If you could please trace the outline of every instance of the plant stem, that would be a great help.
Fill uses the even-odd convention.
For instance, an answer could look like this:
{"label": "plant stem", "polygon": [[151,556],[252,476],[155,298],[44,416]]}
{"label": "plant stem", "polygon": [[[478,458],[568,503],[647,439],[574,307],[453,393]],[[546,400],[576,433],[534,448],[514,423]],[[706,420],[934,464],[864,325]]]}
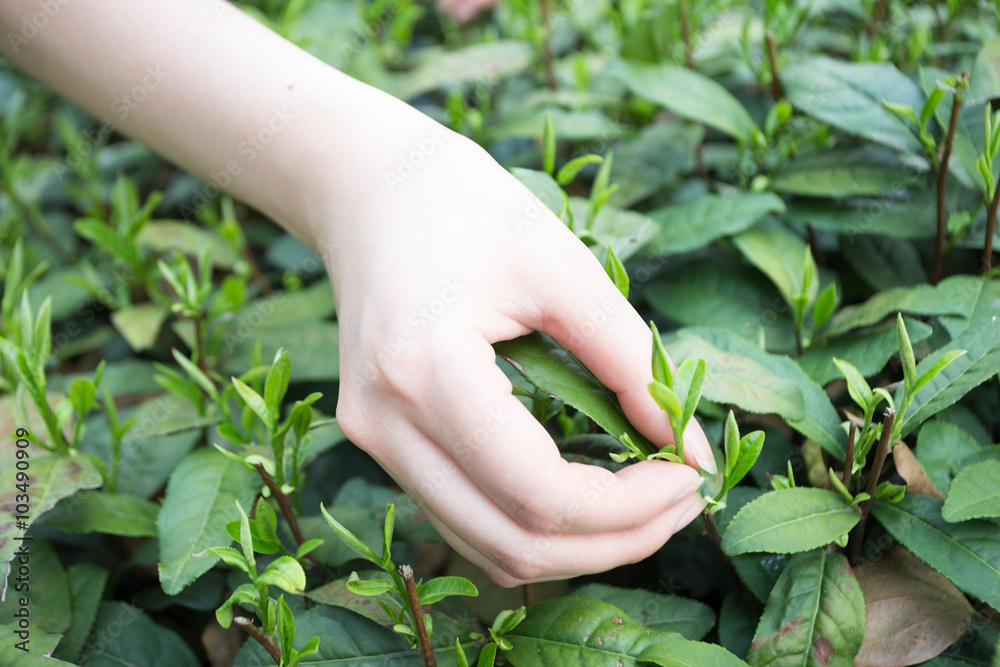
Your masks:
{"label": "plant stem", "polygon": [[845,466],[842,480],[846,488],[850,491],[852,482],[856,435],[857,429],[856,425],[851,423],[849,428],[848,445],[845,461]]}
{"label": "plant stem", "polygon": [[716,523],[712,514],[705,510],[702,514],[702,516],[706,525],[708,536],[716,547],[732,577],[739,585],[744,586],[743,582],[734,567],[730,558],[723,549],[721,543],[721,537]]}
{"label": "plant stem", "polygon": [[558,84],[554,70],[554,57],[552,45],[552,36],[550,12],[550,4],[551,0],[541,0],[541,9],[544,34],[543,41],[543,58],[548,86],[553,91],[558,91]]}
{"label": "plant stem", "polygon": [[525,607],[531,607],[534,603],[533,588],[531,583],[526,583],[522,585],[523,596],[523,600]]}
{"label": "plant stem", "polygon": [[397,569],[402,577],[407,595],[407,600],[414,622],[415,629],[417,633],[420,652],[426,667],[436,667],[436,659],[430,644],[417,592],[412,569],[409,565],[402,565]]}
{"label": "plant stem", "polygon": [[304,544],[305,540],[293,511],[289,497],[285,494],[274,480],[267,472],[261,463],[255,463],[254,466],[262,479],[268,487],[275,498],[285,518],[288,522],[289,526],[298,545]]}
{"label": "plant stem", "polygon": [[784,90],[781,81],[778,66],[776,41],[774,35],[771,31],[766,31],[766,38],[768,57],[772,76],[771,87],[771,92],[772,96],[776,102],[781,100],[784,96]]}
{"label": "plant stem", "polygon": [[878,0],[873,8],[871,20],[868,27],[868,36],[870,44],[873,41],[878,25],[885,16],[887,0]]}
{"label": "plant stem", "polygon": [[997,186],[995,187],[994,196],[990,202],[987,211],[987,223],[985,243],[983,255],[983,261],[982,272],[986,273],[990,271],[992,266],[993,242],[998,212],[998,207],[1000,207],[1000,178],[998,178]]}
{"label": "plant stem", "polygon": [[953,147],[953,141],[957,126],[963,99],[963,94],[956,89],[953,98],[953,103],[947,132],[938,167],[937,180],[937,233],[934,264],[932,269],[931,284],[936,285],[939,281],[941,276],[946,235],[946,195],[948,166]]}
{"label": "plant stem", "polygon": [[237,615],[233,620],[234,623],[242,628],[264,648],[276,664],[280,665],[282,658],[280,650],[271,637],[265,634],[253,624],[251,619]]}
{"label": "plant stem", "polygon": [[688,0],[680,0],[679,5],[679,17],[685,50],[685,66],[689,69],[693,69],[693,48],[691,35]]}
{"label": "plant stem", "polygon": [[860,507],[861,519],[850,535],[848,547],[849,551],[849,561],[852,566],[859,563],[865,528],[874,493],[886,459],[890,449],[891,435],[897,412],[890,408],[885,410],[881,436],[878,445],[875,462],[870,471],[866,490],[870,497],[862,503]]}

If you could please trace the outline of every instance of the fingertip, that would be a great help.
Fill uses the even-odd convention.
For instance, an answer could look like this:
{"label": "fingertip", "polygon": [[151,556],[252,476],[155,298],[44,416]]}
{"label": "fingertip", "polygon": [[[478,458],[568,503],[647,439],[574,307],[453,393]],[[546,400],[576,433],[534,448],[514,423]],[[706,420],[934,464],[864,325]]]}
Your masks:
{"label": "fingertip", "polygon": [[692,461],[697,467],[712,475],[719,473],[713,449],[704,431],[693,417],[685,430],[685,454],[690,453]]}

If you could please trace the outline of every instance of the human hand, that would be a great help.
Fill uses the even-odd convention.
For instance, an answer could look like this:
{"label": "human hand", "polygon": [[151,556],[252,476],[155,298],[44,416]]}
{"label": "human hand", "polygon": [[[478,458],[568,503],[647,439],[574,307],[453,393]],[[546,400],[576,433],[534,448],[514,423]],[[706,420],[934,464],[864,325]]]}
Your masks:
{"label": "human hand", "polygon": [[[456,550],[484,569],[493,580],[505,586],[601,571],[647,557],[701,512],[704,503],[695,492],[702,480],[691,467],[662,461],[638,462],[615,474],[599,467],[565,462],[548,433],[511,392],[511,383],[497,365],[491,343],[539,330],[551,335],[581,360],[618,397],[630,421],[659,447],[673,441],[666,415],[649,396],[651,335],[648,327],[608,279],[594,255],[522,185],[473,142],[430,123],[417,132],[379,184],[351,204],[348,224],[332,230],[336,246],[330,268],[338,303],[340,327],[341,385],[337,417],[343,431],[387,470]],[[687,428],[686,463],[714,468],[710,446],[695,421]]]}
{"label": "human hand", "polygon": [[497,0],[439,0],[439,7],[454,18],[461,23],[467,22],[483,11],[490,8],[496,4]]}

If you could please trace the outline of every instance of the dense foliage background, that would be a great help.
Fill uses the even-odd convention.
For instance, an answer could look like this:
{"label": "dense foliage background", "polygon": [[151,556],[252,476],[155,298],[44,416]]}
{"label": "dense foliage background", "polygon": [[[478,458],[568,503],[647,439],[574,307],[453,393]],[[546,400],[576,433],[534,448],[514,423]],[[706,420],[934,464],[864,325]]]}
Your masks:
{"label": "dense foliage background", "polygon": [[[1000,375],[1000,282],[991,269],[999,189],[1000,3],[979,1],[819,0],[751,2],[664,0],[509,0],[465,27],[412,0],[263,0],[238,6],[321,59],[401,98],[484,145],[589,245],[639,310],[657,323],[673,359],[706,361],[698,417],[730,466],[751,465],[748,478],[721,498],[721,478],[705,483],[719,506],[641,563],[582,580],[500,590],[449,549],[375,463],[343,438],[334,421],[339,367],[334,306],[321,258],[260,216],[113,132],[114,118],[92,119],[0,61],[0,424],[0,562],[12,565],[0,614],[0,664],[267,665],[276,650],[284,664],[420,665],[415,619],[378,569],[409,562],[423,580],[440,575],[420,591],[438,664],[480,663],[622,665],[1000,665]],[[614,468],[644,445],[590,376],[548,339],[531,337],[497,347],[526,401],[572,458]],[[30,653],[19,650],[18,546],[30,525]]]}

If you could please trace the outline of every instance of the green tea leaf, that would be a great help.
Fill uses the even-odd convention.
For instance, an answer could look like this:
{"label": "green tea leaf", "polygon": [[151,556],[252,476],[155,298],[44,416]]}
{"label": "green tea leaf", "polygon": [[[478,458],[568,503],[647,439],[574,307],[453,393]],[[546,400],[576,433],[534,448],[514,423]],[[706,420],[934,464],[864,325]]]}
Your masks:
{"label": "green tea leaf", "polygon": [[574,596],[602,601],[616,606],[649,630],[660,632],[675,632],[690,640],[698,640],[705,636],[715,623],[715,616],[711,608],[703,603],[674,595],[667,595],[642,589],[625,589],[602,584],[588,584],[572,592]]}
{"label": "green tea leaf", "polygon": [[835,310],[839,300],[835,283],[830,283],[819,295],[816,300],[813,313],[814,325],[817,330],[821,328],[829,319]]}
{"label": "green tea leaf", "polygon": [[509,360],[530,383],[556,397],[587,415],[607,432],[617,438],[625,432],[640,448],[644,445],[649,453],[656,451],[648,442],[627,420],[614,394],[598,382],[590,372],[566,350],[548,336],[535,333],[517,339],[493,344],[497,354]]}
{"label": "green tea leaf", "polygon": [[733,238],[733,242],[747,259],[772,280],[789,304],[799,295],[806,294],[808,286],[802,283],[806,245],[802,239],[783,225],[774,221],[767,221]]}
{"label": "green tea leaf", "polygon": [[161,507],[155,503],[129,494],[114,494],[102,491],[81,491],[61,501],[39,520],[46,525],[70,533],[98,533],[136,537],[155,537],[157,533],[156,521]]}
{"label": "green tea leaf", "polygon": [[954,476],[963,468],[964,462],[982,449],[974,437],[955,424],[936,418],[926,423],[919,432],[915,454],[936,487],[944,493],[949,492]]}
{"label": "green tea leaf", "polygon": [[747,146],[752,144],[754,132],[759,130],[744,106],[728,91],[718,83],[698,73],[683,67],[666,62],[653,64],[619,59],[609,67],[609,71],[623,82],[633,93],[663,106],[679,116],[710,126],[733,137]]}
{"label": "green tea leaf", "polygon": [[449,596],[469,596],[474,597],[478,596],[479,592],[475,585],[465,577],[451,576],[444,576],[434,578],[422,583],[418,589],[418,595],[422,605],[431,605]]}
{"label": "green tea leaf", "polygon": [[288,388],[290,376],[290,363],[288,352],[284,349],[279,349],[266,377],[264,387],[264,401],[271,415],[278,416],[281,402]]}
{"label": "green tea leaf", "polygon": [[764,446],[765,436],[763,431],[758,430],[745,435],[740,439],[739,448],[740,453],[731,472],[727,473],[724,486],[721,493],[726,493],[748,474],[758,458]]}
{"label": "green tea leaf", "polygon": [[786,66],[781,73],[783,87],[789,100],[795,108],[817,119],[830,124],[850,134],[857,135],[894,149],[918,153],[922,151],[921,144],[910,127],[882,105],[882,98],[917,108],[921,108],[924,97],[918,86],[902,73],[891,63],[849,63],[822,56],[816,56]]}
{"label": "green tea leaf", "polygon": [[946,576],[962,591],[995,607],[1000,604],[1000,543],[994,538],[1000,531],[1000,521],[989,519],[974,519],[955,524],[948,523],[941,516],[943,501],[927,496],[908,494],[898,503],[875,502],[872,506],[872,513],[891,535],[923,561]]}
{"label": "green tea leaf", "polygon": [[551,176],[554,174],[556,153],[556,145],[551,113],[546,112],[545,119],[542,142],[543,156],[543,167],[545,172]]}
{"label": "green tea leaf", "polygon": [[721,238],[739,233],[749,228],[770,213],[784,213],[785,205],[781,198],[770,192],[760,193],[743,193],[728,195],[704,194],[682,203],[652,211],[648,216],[660,225],[657,234],[647,245],[646,252],[655,256],[669,255],[689,252],[705,246]]}
{"label": "green tea leaf", "polygon": [[200,663],[186,643],[175,632],[156,623],[142,611],[125,603],[105,601],[101,603],[94,622],[91,636],[101,641],[88,641],[78,660],[82,664],[92,667],[119,667],[123,665],[170,665],[174,667],[198,667]]}
{"label": "green tea leaf", "polygon": [[75,662],[83,649],[95,621],[109,574],[107,570],[91,563],[80,563],[67,568],[71,599],[72,622],[53,654],[56,659]]}
{"label": "green tea leaf", "polygon": [[615,285],[624,297],[628,298],[629,292],[629,277],[621,261],[615,253],[613,247],[609,247],[605,264],[605,271]]}
{"label": "green tea leaf", "polygon": [[0,603],[0,618],[16,626],[24,616],[16,618],[15,614],[22,613],[20,599],[27,598],[28,615],[25,619],[31,623],[30,629],[59,634],[66,632],[71,625],[71,594],[69,581],[55,550],[49,542],[36,535],[29,534],[25,540],[16,542],[17,547],[24,549],[13,562],[9,574],[4,582],[0,582],[0,588],[6,588],[6,599]]}
{"label": "green tea leaf", "polygon": [[899,352],[903,370],[905,388],[907,392],[911,394],[916,391],[916,372],[915,368],[916,364],[913,349],[901,314],[897,312],[897,323],[896,327]]}
{"label": "green tea leaf", "polygon": [[682,415],[682,408],[678,398],[674,391],[662,383],[654,381],[648,385],[649,392],[660,408],[667,412],[671,419],[679,420]]}
{"label": "green tea leaf", "polygon": [[790,553],[805,551],[831,543],[850,531],[860,520],[860,514],[836,492],[816,488],[798,487],[766,493],[744,506],[734,518],[723,536],[722,547],[731,556],[749,552]]}
{"label": "green tea leaf", "polygon": [[[776,175],[772,182],[772,188],[777,192],[809,197],[841,199],[878,195],[892,203],[889,195],[895,194],[908,183],[917,186],[920,171],[926,171],[926,164],[915,170],[912,165],[902,163],[895,152],[872,146],[865,146],[860,148],[835,148],[803,153]],[[875,214],[865,208],[870,202],[864,201],[824,211],[808,203],[792,208],[804,221],[811,222],[814,217],[829,224],[848,215],[844,231],[849,234],[876,232],[865,228],[870,225],[881,226],[891,225],[893,221],[875,219]],[[924,226],[918,226],[906,236],[912,238]]]}
{"label": "green tea leaf", "polygon": [[272,585],[276,586],[289,593],[301,594],[305,588],[306,584],[305,573],[300,563],[294,558],[290,556],[280,556],[267,565],[263,572],[256,578],[255,583]]}
{"label": "green tea leaf", "polygon": [[[823,338],[812,345],[798,360],[799,366],[818,384],[825,385],[834,380],[844,376],[835,364],[834,359],[841,359],[853,365],[864,378],[877,375],[898,351],[898,342],[894,326],[887,324],[852,334],[840,335],[834,338]],[[918,320],[904,318],[911,340],[915,344],[928,338],[932,332],[932,327]]]}
{"label": "green tea leaf", "polygon": [[194,558],[193,554],[214,546],[229,544],[230,539],[225,526],[226,522],[238,518],[237,504],[249,506],[261,485],[256,474],[212,449],[199,449],[185,456],[170,475],[165,497],[157,520],[157,525],[160,547],[159,578],[164,591],[169,595],[175,595],[202,574],[212,568],[215,558]]}
{"label": "green tea leaf", "polygon": [[639,655],[641,661],[664,667],[743,667],[747,664],[721,646],[684,639],[664,641],[645,650]]}
{"label": "green tea leaf", "polygon": [[241,380],[233,376],[232,382],[237,391],[244,401],[264,423],[270,431],[274,431],[277,418],[277,414],[271,410],[262,397],[253,389]]}
{"label": "green tea leaf", "polygon": [[395,584],[391,579],[383,578],[361,579],[356,572],[352,572],[346,583],[346,588],[351,592],[356,595],[367,597],[374,597],[395,589]]}
{"label": "green tea leaf", "polygon": [[771,592],[748,656],[749,665],[827,665],[831,667],[852,667],[865,635],[865,603],[861,589],[844,556],[824,550],[794,555]]}
{"label": "green tea leaf", "polygon": [[590,164],[600,164],[604,159],[599,155],[587,154],[573,159],[566,163],[558,172],[556,179],[557,183],[562,186],[566,186],[570,184],[584,167]]}
{"label": "green tea leaf", "polygon": [[355,552],[375,564],[381,566],[382,559],[375,552],[362,542],[349,530],[333,517],[327,510],[322,503],[320,507],[322,515],[333,530],[339,540]]}
{"label": "green tea leaf", "polygon": [[115,328],[125,339],[134,352],[142,352],[152,347],[156,341],[169,311],[165,306],[152,303],[145,303],[130,306],[116,310],[111,314],[111,321]]}
{"label": "green tea leaf", "polygon": [[957,522],[975,518],[1000,517],[1000,490],[997,483],[1000,478],[1000,461],[986,460],[966,466],[959,471],[952,483],[942,510],[942,517],[949,522]]}
{"label": "green tea leaf", "polygon": [[872,401],[873,395],[871,388],[859,371],[853,365],[846,361],[834,357],[833,361],[844,377],[847,382],[848,392],[855,404],[864,411],[868,411],[867,410]]}
{"label": "green tea leaf", "polygon": [[518,667],[548,667],[554,665],[582,665],[586,667],[601,667],[619,662],[626,667],[638,667],[637,657],[647,648],[667,638],[678,637],[672,633],[650,632],[614,605],[595,600],[573,597],[559,597],[533,605],[528,609],[526,618],[514,629],[504,636],[512,643],[512,649],[503,655],[507,660]]}

